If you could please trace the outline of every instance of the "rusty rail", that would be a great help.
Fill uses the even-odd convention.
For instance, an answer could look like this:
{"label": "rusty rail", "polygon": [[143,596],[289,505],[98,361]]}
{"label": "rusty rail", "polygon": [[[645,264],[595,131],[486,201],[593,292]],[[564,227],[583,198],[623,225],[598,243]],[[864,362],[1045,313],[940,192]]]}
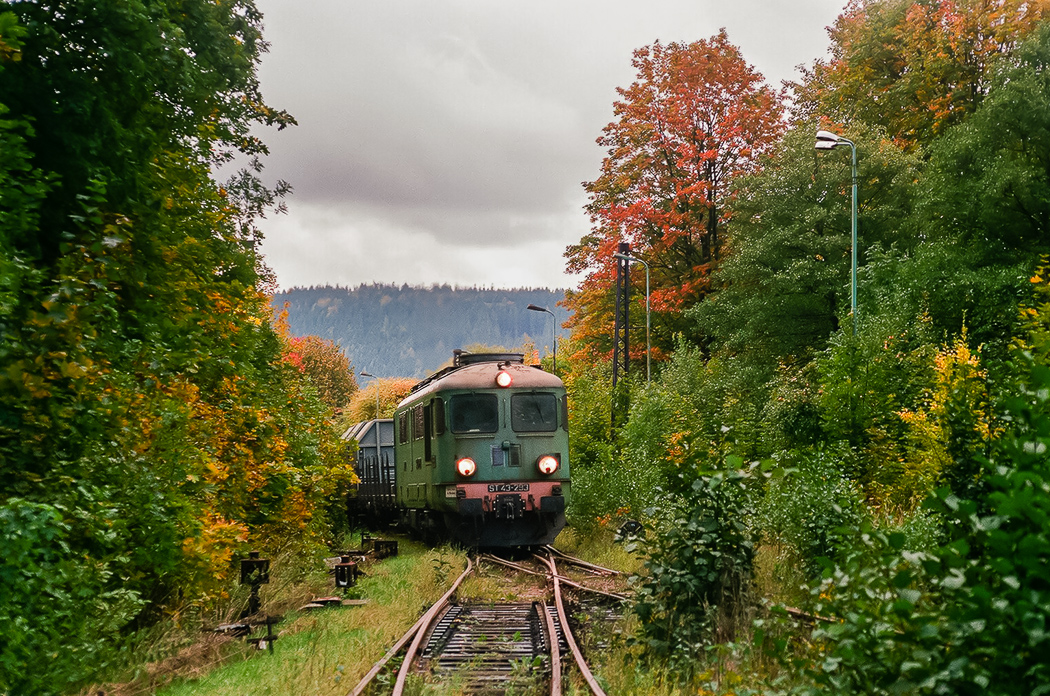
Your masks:
{"label": "rusty rail", "polygon": [[[425,626],[444,605],[463,581],[474,569],[474,565],[468,556],[467,561],[467,567],[451,587],[404,635],[373,667],[362,679],[349,694],[349,696],[361,696],[367,686],[379,673],[388,662],[404,648],[405,644],[412,640],[414,645],[418,648],[417,644],[425,630]],[[399,672],[398,682],[402,690],[394,693],[402,693],[404,686],[404,679]],[[406,656],[405,664],[410,661]]]}
{"label": "rusty rail", "polygon": [[552,546],[549,545],[544,547],[547,552],[558,557],[564,562],[587,570],[596,575],[612,576],[621,575],[621,571],[605,568],[568,555]]}
{"label": "rusty rail", "polygon": [[[483,560],[505,566],[527,574],[546,577],[550,577],[550,571],[544,572],[538,572],[520,564],[505,560],[490,554],[479,556],[479,560]],[[566,584],[581,590],[597,594],[619,601],[626,601],[629,597],[616,593],[606,592],[606,591],[586,586],[562,575],[558,575],[558,579],[562,582]]]}
{"label": "rusty rail", "polygon": [[598,684],[573,636],[564,607],[561,594],[561,582],[552,552],[545,556],[536,555],[550,570],[556,609],[561,620],[562,634],[576,662],[578,669],[591,690],[597,696],[605,696],[605,693]]}

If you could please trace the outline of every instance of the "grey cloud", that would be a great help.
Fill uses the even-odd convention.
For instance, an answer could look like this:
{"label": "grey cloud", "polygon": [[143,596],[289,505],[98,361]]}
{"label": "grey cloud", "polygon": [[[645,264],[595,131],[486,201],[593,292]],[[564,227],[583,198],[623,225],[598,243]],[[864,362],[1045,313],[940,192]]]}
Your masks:
{"label": "grey cloud", "polygon": [[[259,72],[267,102],[295,114],[300,126],[264,136],[271,148],[268,175],[289,180],[295,188],[288,218],[265,221],[267,251],[283,285],[286,277],[336,277],[341,266],[295,241],[336,247],[353,238],[346,259],[377,238],[402,249],[374,249],[364,282],[385,280],[409,270],[424,276],[448,271],[455,257],[457,273],[490,273],[492,253],[502,247],[535,277],[549,279],[566,245],[577,241],[587,228],[580,182],[596,178],[603,153],[594,141],[612,117],[616,88],[632,81],[631,51],[654,41],[690,41],[711,36],[723,25],[744,54],[773,83],[794,75],[795,65],[818,58],[826,49],[825,26],[833,20],[844,0],[656,0],[643,4],[611,0],[541,1],[514,4],[481,0],[310,0],[258,0],[272,47]],[[411,256],[422,245],[445,264],[427,264]]]}

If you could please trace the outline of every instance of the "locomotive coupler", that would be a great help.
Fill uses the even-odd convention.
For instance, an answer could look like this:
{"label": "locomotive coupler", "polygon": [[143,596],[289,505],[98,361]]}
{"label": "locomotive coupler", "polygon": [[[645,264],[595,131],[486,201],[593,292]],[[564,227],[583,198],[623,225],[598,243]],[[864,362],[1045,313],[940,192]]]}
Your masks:
{"label": "locomotive coupler", "polygon": [[525,502],[519,494],[503,494],[496,496],[494,508],[495,514],[497,519],[515,520],[523,517],[525,509]]}

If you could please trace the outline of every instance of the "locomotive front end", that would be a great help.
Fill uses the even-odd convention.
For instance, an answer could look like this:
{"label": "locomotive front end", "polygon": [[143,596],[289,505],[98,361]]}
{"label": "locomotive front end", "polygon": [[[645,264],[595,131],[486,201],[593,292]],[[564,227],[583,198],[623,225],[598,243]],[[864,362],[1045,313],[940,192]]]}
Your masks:
{"label": "locomotive front end", "polygon": [[[440,529],[467,546],[533,546],[551,543],[564,526],[569,487],[567,408],[564,386],[556,376],[522,363],[519,355],[459,356],[459,362],[446,374],[434,377],[399,407],[398,424],[404,423],[404,455],[398,453],[398,475],[405,474],[403,487],[399,484],[398,496],[403,496],[409,523],[420,530]],[[424,440],[413,449],[412,422],[422,419],[419,428]]]}

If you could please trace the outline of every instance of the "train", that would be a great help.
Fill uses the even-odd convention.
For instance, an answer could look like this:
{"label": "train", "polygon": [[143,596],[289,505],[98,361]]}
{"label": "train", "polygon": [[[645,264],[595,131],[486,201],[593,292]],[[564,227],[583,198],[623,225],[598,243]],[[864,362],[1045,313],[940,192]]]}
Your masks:
{"label": "train", "polygon": [[349,504],[351,517],[368,521],[394,520],[432,542],[449,540],[467,547],[529,547],[550,544],[565,526],[570,490],[568,407],[564,382],[538,366],[524,364],[522,353],[472,353],[456,350],[451,365],[418,383],[396,408],[393,419],[366,421],[349,428],[343,437],[357,439],[359,446],[355,469],[361,481]]}

